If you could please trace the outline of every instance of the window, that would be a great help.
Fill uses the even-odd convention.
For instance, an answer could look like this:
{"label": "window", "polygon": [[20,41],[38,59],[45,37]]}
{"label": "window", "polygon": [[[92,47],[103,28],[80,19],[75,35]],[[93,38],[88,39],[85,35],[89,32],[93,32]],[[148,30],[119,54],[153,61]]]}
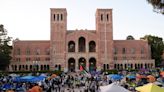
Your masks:
{"label": "window", "polygon": [[35,61],[40,61],[40,58],[38,56],[36,59],[35,57]]}
{"label": "window", "polygon": [[135,60],[137,58],[134,56],[130,58],[134,59],[132,60]]}
{"label": "window", "polygon": [[68,52],[75,52],[75,42],[71,41],[68,43]]}
{"label": "window", "polygon": [[16,58],[16,61],[20,62],[22,60],[20,58]]}
{"label": "window", "polygon": [[59,14],[57,14],[57,21],[59,21]]}
{"label": "window", "polygon": [[18,55],[22,54],[21,53],[21,52],[20,48],[17,48],[16,53]]}
{"label": "window", "polygon": [[117,53],[118,49],[116,48],[113,49],[113,54],[117,54],[118,52]]}
{"label": "window", "polygon": [[114,57],[114,60],[117,60],[117,57]]}
{"label": "window", "polygon": [[56,17],[54,13],[54,22],[56,19]]}
{"label": "window", "polygon": [[85,38],[84,37],[80,37],[78,42],[79,48],[78,47],[79,51],[80,52],[85,52],[86,51],[85,44]]}
{"label": "window", "polygon": [[40,55],[40,49],[37,48],[35,52],[36,55]]}
{"label": "window", "polygon": [[50,55],[50,49],[49,48],[45,50],[45,54],[48,55]]}
{"label": "window", "polygon": [[141,48],[141,54],[144,54],[144,48]]}
{"label": "window", "polygon": [[131,48],[131,54],[135,54],[135,48]]}
{"label": "window", "polygon": [[61,22],[63,19],[63,14],[61,14]]}
{"label": "window", "polygon": [[94,41],[90,41],[89,44],[89,52],[96,52],[96,43]]}
{"label": "window", "polygon": [[29,61],[31,61],[31,58],[26,58],[27,63]]}
{"label": "window", "polygon": [[50,61],[50,58],[48,56],[46,59],[45,57],[45,61]]}
{"label": "window", "polygon": [[28,47],[26,50],[26,55],[30,55],[30,49]]}
{"label": "window", "polygon": [[127,57],[123,56],[123,60],[126,60],[126,58]]}
{"label": "window", "polygon": [[109,18],[109,15],[108,14],[106,16],[108,22]]}
{"label": "window", "polygon": [[125,54],[126,52],[126,48],[123,48],[122,50],[122,54]]}
{"label": "window", "polygon": [[103,21],[103,14],[101,14],[101,21]]}

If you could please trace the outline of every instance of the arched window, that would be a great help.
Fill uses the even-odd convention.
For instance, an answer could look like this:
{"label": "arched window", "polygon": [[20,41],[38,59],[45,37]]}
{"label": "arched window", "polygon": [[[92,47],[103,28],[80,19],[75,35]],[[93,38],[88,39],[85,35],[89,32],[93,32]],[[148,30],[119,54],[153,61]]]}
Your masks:
{"label": "arched window", "polygon": [[103,21],[103,14],[101,14],[101,21]]}
{"label": "arched window", "polygon": [[68,61],[68,71],[72,71],[71,72],[75,71],[75,67],[76,63],[75,65],[75,59],[74,58],[70,58]]}
{"label": "arched window", "polygon": [[108,22],[109,18],[109,15],[108,14],[106,16]]}
{"label": "arched window", "polygon": [[107,71],[109,68],[109,64],[107,64]]}
{"label": "arched window", "polygon": [[103,69],[106,70],[106,64],[103,64]]}
{"label": "arched window", "polygon": [[68,43],[68,52],[75,52],[75,42],[71,41]]}
{"label": "arched window", "polygon": [[96,43],[94,41],[90,41],[89,44],[89,52],[96,52]]}
{"label": "arched window", "polygon": [[85,52],[86,51],[85,48],[85,38],[84,37],[80,37],[78,42],[79,44],[78,43],[79,47],[79,52]]}
{"label": "arched window", "polygon": [[48,64],[47,66],[47,70],[50,70],[50,68]]}
{"label": "arched window", "polygon": [[59,21],[59,14],[57,14],[57,21]]}
{"label": "arched window", "polygon": [[54,13],[54,22],[56,19],[56,17]]}

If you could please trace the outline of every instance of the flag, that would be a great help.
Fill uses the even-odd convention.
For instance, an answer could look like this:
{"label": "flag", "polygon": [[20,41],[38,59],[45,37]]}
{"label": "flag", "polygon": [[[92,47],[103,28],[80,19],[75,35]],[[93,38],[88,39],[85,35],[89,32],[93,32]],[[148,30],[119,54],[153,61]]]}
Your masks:
{"label": "flag", "polygon": [[91,75],[84,69],[82,65],[80,65],[80,74],[86,75],[86,76],[90,77]]}

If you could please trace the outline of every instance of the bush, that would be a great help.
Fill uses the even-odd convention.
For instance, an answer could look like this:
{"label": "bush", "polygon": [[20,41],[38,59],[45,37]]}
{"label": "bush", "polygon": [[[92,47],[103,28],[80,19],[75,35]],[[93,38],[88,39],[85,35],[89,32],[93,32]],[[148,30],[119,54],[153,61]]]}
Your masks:
{"label": "bush", "polygon": [[116,69],[112,70],[104,70],[105,74],[107,73],[108,74],[117,74],[118,72],[118,70],[114,70]]}

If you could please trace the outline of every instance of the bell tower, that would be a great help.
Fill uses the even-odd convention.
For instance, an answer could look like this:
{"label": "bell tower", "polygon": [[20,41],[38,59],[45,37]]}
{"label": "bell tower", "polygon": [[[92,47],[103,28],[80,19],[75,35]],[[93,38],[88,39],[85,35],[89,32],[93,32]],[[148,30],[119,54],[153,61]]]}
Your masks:
{"label": "bell tower", "polygon": [[98,36],[99,39],[98,44],[99,47],[98,48],[99,55],[98,53],[100,63],[104,65],[101,66],[104,67],[105,71],[107,69],[112,69],[113,67],[113,54],[112,56],[113,52],[112,54],[113,50],[113,29],[112,14],[112,9],[97,9],[96,14],[96,32]]}
{"label": "bell tower", "polygon": [[65,49],[66,39],[67,23],[67,12],[65,8],[51,8],[50,11],[51,9],[50,20],[50,25],[51,27],[50,32],[51,30],[50,35],[51,35],[50,38],[50,43],[51,47],[50,45],[51,52],[50,50],[51,58],[51,63],[53,64],[52,66],[54,67],[53,71],[55,68],[62,69],[64,68],[65,60],[65,55],[66,47]]}

